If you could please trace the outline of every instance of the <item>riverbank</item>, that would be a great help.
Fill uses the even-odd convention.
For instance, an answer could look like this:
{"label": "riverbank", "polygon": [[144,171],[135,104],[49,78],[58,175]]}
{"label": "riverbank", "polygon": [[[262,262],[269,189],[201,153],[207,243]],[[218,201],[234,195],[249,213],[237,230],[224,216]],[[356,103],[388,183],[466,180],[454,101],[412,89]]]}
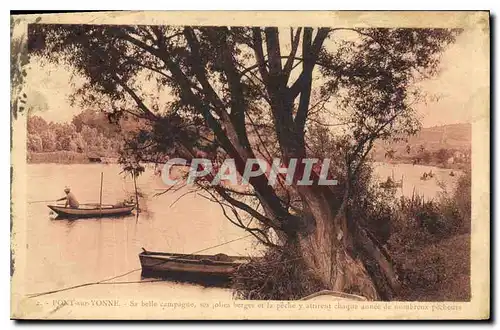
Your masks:
{"label": "riverbank", "polygon": [[414,163],[412,159],[408,158],[409,159],[404,158],[400,159],[392,159],[389,161],[385,160],[381,160],[377,162],[384,163],[395,165],[417,165],[433,167],[444,169],[453,170],[459,170],[464,171],[470,168],[470,163],[451,163],[427,162],[422,162]]}
{"label": "riverbank", "polygon": [[85,153],[81,153],[70,151],[55,151],[53,152],[44,152],[40,153],[30,152],[27,153],[27,164],[51,164],[49,163],[57,164],[79,164],[102,163],[117,163],[117,157],[103,157],[99,155],[94,155]]}

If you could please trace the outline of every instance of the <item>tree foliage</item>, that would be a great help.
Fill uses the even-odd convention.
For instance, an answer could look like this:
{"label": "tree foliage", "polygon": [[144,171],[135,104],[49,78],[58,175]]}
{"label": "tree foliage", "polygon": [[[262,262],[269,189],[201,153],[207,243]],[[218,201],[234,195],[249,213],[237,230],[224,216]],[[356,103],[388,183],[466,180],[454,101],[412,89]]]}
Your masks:
{"label": "tree foliage", "polygon": [[104,113],[87,110],[74,117],[72,123],[65,123],[47,122],[42,117],[35,115],[28,115],[27,126],[28,137],[27,144],[28,151],[37,152],[70,151],[82,153],[84,152],[110,154],[117,155],[123,143],[123,139],[118,135],[116,126],[109,123]]}

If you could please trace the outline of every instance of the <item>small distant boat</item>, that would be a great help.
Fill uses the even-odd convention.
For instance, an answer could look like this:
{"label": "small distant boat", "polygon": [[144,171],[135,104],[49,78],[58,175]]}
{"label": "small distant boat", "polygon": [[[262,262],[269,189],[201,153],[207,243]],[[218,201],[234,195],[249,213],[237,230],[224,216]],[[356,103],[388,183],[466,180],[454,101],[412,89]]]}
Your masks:
{"label": "small distant boat", "polygon": [[429,173],[424,172],[422,176],[421,175],[420,180],[423,180],[424,181],[432,179],[434,176],[434,174],[431,169]]}
{"label": "small distant boat", "polygon": [[102,158],[98,156],[88,156],[88,159],[90,163],[100,163],[102,162]]}
{"label": "small distant boat", "polygon": [[139,257],[142,269],[143,277],[178,277],[179,279],[194,280],[202,280],[208,277],[223,279],[228,280],[238,267],[250,261],[251,257],[229,256],[225,254],[207,255],[167,253],[161,252],[153,252],[144,250],[139,255]]}
{"label": "small distant boat", "polygon": [[50,209],[56,213],[59,217],[80,218],[110,217],[130,214],[135,207],[135,204],[112,205],[86,204],[81,204],[79,208],[74,208],[55,205],[47,205]]}
{"label": "small distant boat", "polygon": [[388,180],[385,182],[380,183],[380,187],[384,189],[388,189],[401,188],[403,187],[403,180],[397,181]]}
{"label": "small distant boat", "polygon": [[380,187],[384,189],[388,189],[403,188],[403,177],[402,175],[401,180],[397,181],[394,178],[394,172],[392,172],[392,176],[389,176],[385,182],[381,182],[379,185]]}

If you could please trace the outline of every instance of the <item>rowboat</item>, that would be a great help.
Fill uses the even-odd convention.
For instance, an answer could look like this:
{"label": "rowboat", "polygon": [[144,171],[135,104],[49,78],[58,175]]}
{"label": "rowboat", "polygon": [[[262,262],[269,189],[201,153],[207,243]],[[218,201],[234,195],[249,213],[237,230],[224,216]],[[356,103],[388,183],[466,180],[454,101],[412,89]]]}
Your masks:
{"label": "rowboat", "polygon": [[424,172],[420,179],[421,180],[425,181],[428,180],[432,179],[435,176],[433,175],[432,170],[428,173]]}
{"label": "rowboat", "polygon": [[384,189],[389,189],[402,188],[403,186],[403,180],[397,181],[392,181],[388,180],[385,182],[383,182],[379,184],[380,187]]}
{"label": "rowboat", "polygon": [[250,257],[230,256],[223,254],[210,255],[184,254],[157,252],[143,250],[139,255],[142,271],[142,277],[151,277],[172,278],[185,281],[206,282],[207,279],[229,280],[231,276],[238,267],[250,261]]}
{"label": "rowboat", "polygon": [[59,216],[57,217],[82,218],[107,217],[126,215],[130,214],[135,207],[135,204],[110,205],[102,204],[104,205],[94,204],[81,204],[78,208],[74,208],[55,205],[46,205]]}
{"label": "rowboat", "polygon": [[403,188],[403,177],[402,175],[401,180],[397,181],[394,178],[394,170],[392,173],[392,176],[388,177],[386,181],[379,184],[380,188],[386,189],[390,189]]}

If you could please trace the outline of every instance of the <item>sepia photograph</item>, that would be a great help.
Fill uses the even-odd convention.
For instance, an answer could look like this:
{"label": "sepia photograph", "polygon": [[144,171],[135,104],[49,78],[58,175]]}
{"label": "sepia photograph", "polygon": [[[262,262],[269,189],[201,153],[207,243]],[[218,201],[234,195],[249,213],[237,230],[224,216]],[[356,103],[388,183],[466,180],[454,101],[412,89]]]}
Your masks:
{"label": "sepia photograph", "polygon": [[464,12],[191,12],[109,12],[11,16],[12,219],[11,234],[11,319],[489,319],[489,200],[490,32],[488,11]]}

